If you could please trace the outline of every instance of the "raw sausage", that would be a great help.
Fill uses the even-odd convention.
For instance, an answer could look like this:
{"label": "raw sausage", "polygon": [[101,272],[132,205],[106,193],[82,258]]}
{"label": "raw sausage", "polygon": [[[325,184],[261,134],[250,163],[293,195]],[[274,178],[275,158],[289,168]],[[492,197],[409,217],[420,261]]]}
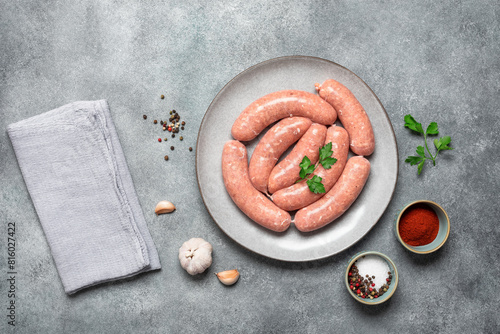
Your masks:
{"label": "raw sausage", "polygon": [[222,156],[222,170],[224,182],[227,191],[234,202],[249,218],[264,227],[277,232],[285,231],[289,226],[291,222],[291,218],[289,213],[280,209],[275,205],[264,195],[255,189],[250,181],[248,171],[248,161],[246,148],[242,143],[233,140],[227,142],[224,146]]}
{"label": "raw sausage", "polygon": [[337,182],[331,190],[322,198],[316,202],[298,211],[295,216],[295,225],[297,229],[303,232],[309,232],[320,228],[330,223],[342,215],[354,202],[361,192],[368,178],[370,171],[370,162],[362,156],[355,156],[349,159],[342,174]]}
{"label": "raw sausage", "polygon": [[295,181],[299,179],[299,173],[301,169],[299,165],[306,155],[314,165],[318,160],[319,154],[319,150],[323,145],[327,131],[327,129],[324,125],[313,123],[304,135],[297,143],[291,152],[280,162],[274,167],[269,177],[268,186],[268,190],[271,194],[283,188],[293,185]]}
{"label": "raw sausage", "polygon": [[333,125],[328,129],[326,137],[325,144],[332,143],[333,157],[338,160],[330,169],[326,170],[319,164],[316,170],[313,174],[322,177],[322,182],[325,188],[325,193],[316,194],[310,191],[308,186],[305,182],[301,182],[286,188],[280,190],[273,194],[272,199],[277,206],[288,211],[298,210],[318,200],[326,194],[334,185],[344,169],[347,159],[349,148],[349,137],[347,131],[341,127]]}
{"label": "raw sausage", "polygon": [[350,90],[342,84],[332,79],[327,79],[322,85],[316,84],[316,88],[319,92],[319,95],[336,109],[340,121],[349,134],[351,150],[356,154],[360,155],[367,156],[373,153],[375,146],[375,141],[372,126],[368,116],[362,106]]}
{"label": "raw sausage", "polygon": [[335,109],[321,98],[315,94],[304,91],[296,90],[283,90],[268,94],[256,100],[246,107],[233,124],[231,132],[234,139],[241,141],[248,141],[254,139],[263,130],[269,125],[278,120],[286,117],[297,116],[307,117],[316,123],[327,125],[333,124],[337,118],[337,113]]}
{"label": "raw sausage", "polygon": [[283,119],[271,128],[261,139],[255,148],[250,160],[249,171],[250,179],[255,188],[263,193],[267,193],[267,188],[269,177],[280,156],[294,143],[304,135],[312,123],[310,119],[299,117],[292,117]]}

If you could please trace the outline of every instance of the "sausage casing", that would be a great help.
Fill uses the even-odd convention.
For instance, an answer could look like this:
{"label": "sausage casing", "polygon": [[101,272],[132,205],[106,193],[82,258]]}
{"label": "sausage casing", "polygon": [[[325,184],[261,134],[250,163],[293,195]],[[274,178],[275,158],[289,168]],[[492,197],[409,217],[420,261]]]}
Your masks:
{"label": "sausage casing", "polygon": [[324,169],[320,164],[312,175],[317,175],[322,178],[322,182],[325,188],[325,193],[316,194],[310,191],[309,187],[305,182],[301,182],[275,192],[272,197],[274,203],[279,207],[288,211],[298,210],[318,200],[326,194],[334,185],[344,169],[347,159],[349,148],[349,137],[347,131],[342,127],[334,125],[328,128],[325,141],[325,145],[331,142],[333,152],[332,156],[337,159],[336,163],[332,165],[330,169]]}
{"label": "sausage casing", "polygon": [[263,130],[269,125],[278,120],[286,117],[297,116],[305,117],[311,119],[313,122],[325,125],[331,125],[337,120],[337,112],[331,105],[317,95],[305,91],[295,90],[283,90],[268,94],[256,100],[245,108],[233,124],[231,132],[234,139],[241,141],[248,141],[253,139]]}
{"label": "sausage casing", "polygon": [[326,195],[316,202],[296,212],[294,223],[297,229],[303,232],[309,232],[320,228],[330,223],[342,215],[354,202],[361,192],[368,178],[370,171],[370,162],[362,156],[354,156],[348,160],[343,172],[336,184]]}
{"label": "sausage casing", "polygon": [[300,164],[304,157],[307,156],[313,165],[317,162],[319,157],[319,150],[323,145],[326,136],[327,130],[326,126],[315,123],[314,122],[307,131],[297,143],[291,152],[281,161],[274,167],[269,177],[268,186],[268,192],[271,194],[283,188],[293,185],[299,178],[299,173],[301,169]]}
{"label": "sausage casing", "polygon": [[281,155],[294,143],[301,138],[312,124],[311,120],[303,117],[290,117],[282,120],[272,127],[261,139],[255,148],[250,160],[249,171],[250,179],[255,188],[263,193],[267,193],[267,188],[269,176]]}
{"label": "sausage casing", "polygon": [[357,155],[367,156],[373,153],[375,146],[375,141],[373,129],[367,113],[351,91],[342,84],[332,79],[327,79],[322,85],[316,84],[316,87],[319,91],[319,95],[336,109],[340,121],[349,134],[351,150]]}
{"label": "sausage casing", "polygon": [[224,146],[222,156],[222,170],[224,182],[227,191],[234,202],[248,217],[260,225],[271,230],[278,232],[286,231],[292,221],[289,213],[279,208],[274,204],[264,195],[253,187],[248,174],[248,160],[246,147],[242,143],[233,140],[227,142]]}

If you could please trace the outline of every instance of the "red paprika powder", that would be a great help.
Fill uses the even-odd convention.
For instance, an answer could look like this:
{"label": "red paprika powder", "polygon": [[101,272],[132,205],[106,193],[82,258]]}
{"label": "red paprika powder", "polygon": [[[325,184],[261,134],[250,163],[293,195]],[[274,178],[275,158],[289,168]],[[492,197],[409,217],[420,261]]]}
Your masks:
{"label": "red paprika powder", "polygon": [[409,207],[403,214],[399,223],[399,232],[402,239],[406,244],[413,246],[420,246],[430,244],[436,237],[439,230],[439,220],[437,214],[429,206],[420,204]]}

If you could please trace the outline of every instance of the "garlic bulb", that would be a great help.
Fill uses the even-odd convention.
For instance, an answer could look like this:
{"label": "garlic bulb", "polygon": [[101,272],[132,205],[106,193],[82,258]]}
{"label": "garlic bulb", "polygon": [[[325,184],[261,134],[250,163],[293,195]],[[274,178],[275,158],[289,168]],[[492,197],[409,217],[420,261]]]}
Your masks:
{"label": "garlic bulb", "polygon": [[204,272],[212,263],[212,245],[203,239],[201,238],[192,238],[184,243],[179,250],[179,258],[181,266],[184,269],[191,275],[195,275]]}
{"label": "garlic bulb", "polygon": [[222,284],[226,285],[231,285],[235,284],[238,280],[240,275],[237,269],[232,269],[234,270],[229,270],[217,273],[216,274],[216,275]]}

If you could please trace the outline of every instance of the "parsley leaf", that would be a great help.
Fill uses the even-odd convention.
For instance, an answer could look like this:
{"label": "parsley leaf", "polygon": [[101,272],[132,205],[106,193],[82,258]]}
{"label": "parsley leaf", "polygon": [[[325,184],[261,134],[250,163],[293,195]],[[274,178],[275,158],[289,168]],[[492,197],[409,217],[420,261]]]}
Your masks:
{"label": "parsley leaf", "polygon": [[422,146],[418,146],[416,150],[416,153],[423,158],[425,158],[425,148]]}
{"label": "parsley leaf", "polygon": [[325,159],[329,157],[333,154],[332,148],[332,144],[331,142],[319,149],[319,160],[320,162]]}
{"label": "parsley leaf", "polygon": [[423,158],[419,156],[408,156],[408,158],[404,161],[411,164],[409,165],[413,165],[412,166],[419,163]]}
{"label": "parsley leaf", "polygon": [[454,149],[450,147],[447,145],[451,142],[451,138],[448,136],[444,136],[446,137],[443,137],[438,140],[434,140],[434,142],[435,146],[438,151],[445,150],[452,150]]}
{"label": "parsley leaf", "polygon": [[[454,150],[447,145],[451,143],[451,136],[446,136],[442,137],[433,141],[436,149],[435,156],[429,150],[427,142],[427,135],[435,135],[439,134],[437,122],[431,122],[424,133],[423,129],[421,124],[417,122],[410,114],[404,116],[405,126],[413,131],[420,133],[424,135],[424,142],[425,146],[418,146],[416,150],[417,156],[408,156],[405,162],[410,163],[411,166],[418,164],[418,176],[422,172],[425,160],[431,160],[435,167],[437,155],[440,151],[447,150]],[[426,156],[426,149],[428,154]]]}
{"label": "parsley leaf", "polygon": [[420,175],[422,171],[425,160],[425,159],[421,161],[418,165],[418,175]]}
{"label": "parsley leaf", "polygon": [[321,183],[322,179],[322,178],[316,175],[314,175],[312,179],[306,181],[308,186],[310,190],[311,191],[316,194],[321,193],[325,193],[326,191],[323,184]]}
{"label": "parsley leaf", "polygon": [[302,161],[299,165],[301,168],[299,175],[301,179],[304,179],[307,175],[307,171],[311,164],[311,163],[310,159],[306,156],[305,155]]}
{"label": "parsley leaf", "polygon": [[302,161],[299,165],[302,169],[307,169],[311,164],[311,163],[310,159],[306,156],[305,155]]}
{"label": "parsley leaf", "polygon": [[330,169],[332,165],[336,163],[337,161],[337,159],[336,158],[328,157],[321,161],[320,162],[324,169]]}
{"label": "parsley leaf", "polygon": [[305,156],[302,161],[299,165],[301,168],[300,172],[299,173],[300,180],[296,182],[298,182],[305,178],[309,175],[312,174],[315,168],[315,165],[312,165],[310,159],[306,156]]}
{"label": "parsley leaf", "polygon": [[438,130],[438,126],[436,122],[431,122],[427,128],[426,133],[427,134],[429,134],[434,135],[439,133]]}
{"label": "parsley leaf", "polygon": [[405,124],[404,126],[412,130],[423,134],[424,132],[421,124],[417,122],[416,121],[412,116],[408,114],[409,115],[404,116]]}
{"label": "parsley leaf", "polygon": [[306,174],[308,175],[313,173],[315,169],[315,167],[316,166],[313,165],[309,166],[306,170]]}

